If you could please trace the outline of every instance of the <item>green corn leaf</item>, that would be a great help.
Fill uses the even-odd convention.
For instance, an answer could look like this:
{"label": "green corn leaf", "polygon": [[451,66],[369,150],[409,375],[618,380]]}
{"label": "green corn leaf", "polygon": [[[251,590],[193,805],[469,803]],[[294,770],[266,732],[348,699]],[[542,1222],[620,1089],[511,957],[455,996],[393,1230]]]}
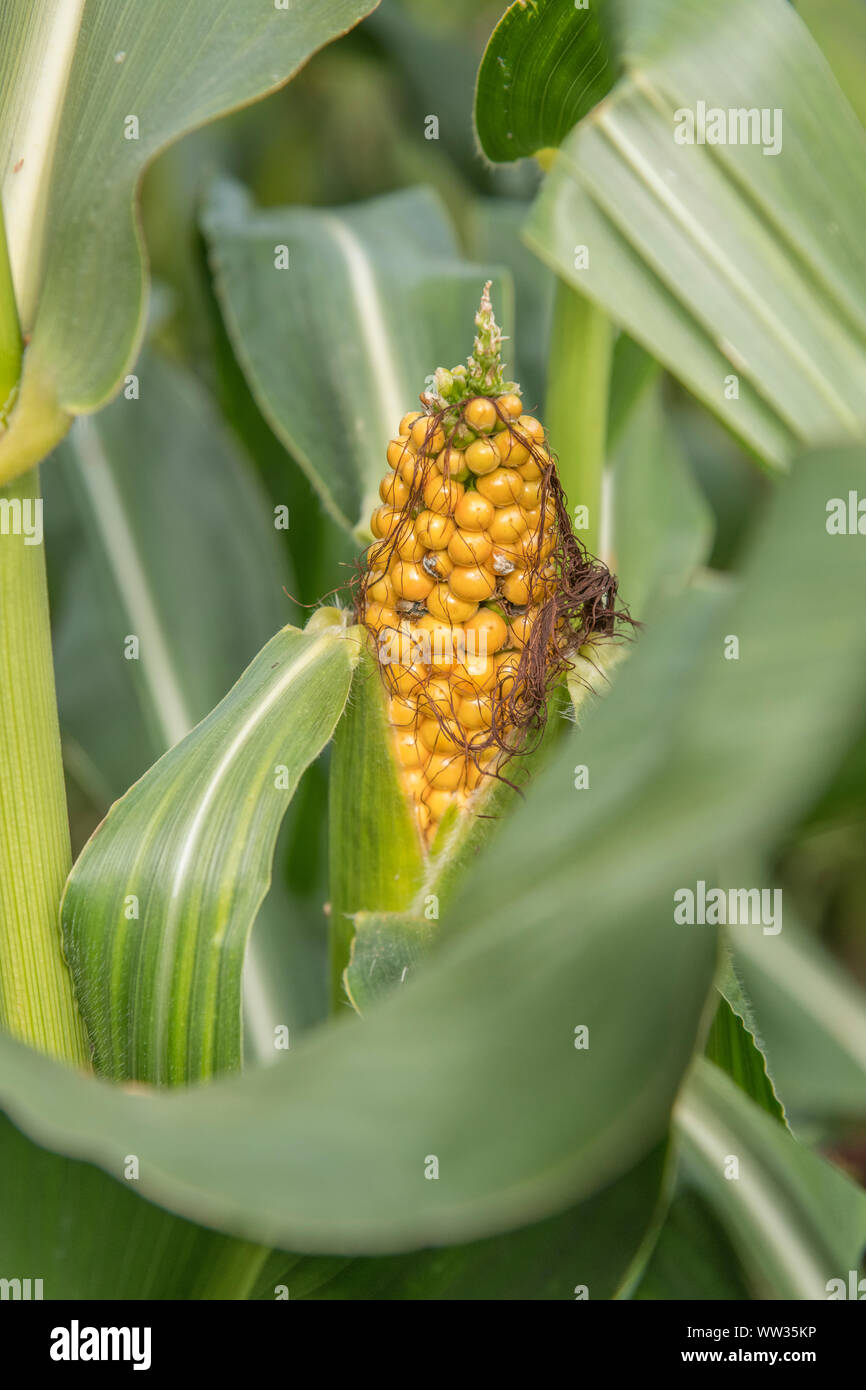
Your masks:
{"label": "green corn leaf", "polygon": [[83,851],[69,879],[61,908],[66,950],[98,1070],[113,1077],[173,1083],[198,1079],[240,1065],[240,979],[247,936],[268,886],[276,833],[301,774],[331,735],[345,703],[359,644],[344,631],[338,614],[324,611],[303,632],[287,627],[270,640],[222,702],[196,729],[172,748],[113,808]]}
{"label": "green corn leaf", "polygon": [[866,124],[866,94],[862,80],[863,66],[866,61],[866,12],[858,0],[798,0],[796,8],[830,65],[836,78],[861,121]]}
{"label": "green corn leaf", "polygon": [[[771,467],[785,466],[798,446],[864,434],[866,275],[858,248],[866,207],[862,186],[851,184],[850,170],[864,162],[866,138],[802,22],[784,0],[740,0],[710,13],[702,0],[659,0],[638,6],[631,0],[608,0],[600,12],[624,72],[608,96],[565,135],[550,126],[532,138],[562,144],[526,228],[529,244],[556,272],[600,305],[675,374]],[[586,54],[565,41],[575,25],[561,0],[516,12],[502,53],[494,33],[484,67],[503,61],[521,72],[553,59],[545,25],[559,23],[558,80],[579,79]],[[759,91],[762,110],[783,112],[781,151],[765,157],[766,143],[679,144],[674,137],[679,112],[696,110],[698,101],[727,112],[754,109]]]}
{"label": "green corn leaf", "polygon": [[559,145],[571,129],[607,94],[617,77],[620,64],[619,52],[609,28],[615,6],[601,2],[580,9],[570,0],[538,0],[531,8],[516,2],[509,6],[491,37],[481,63],[477,80],[475,115],[477,134],[486,156],[496,162],[505,162],[536,154],[540,150]]}
{"label": "green corn leaf", "polygon": [[273,1299],[277,1298],[334,1300],[575,1299],[578,1281],[593,1300],[614,1297],[630,1269],[639,1264],[652,1227],[668,1163],[665,1143],[613,1185],[568,1212],[514,1233],[458,1247],[429,1249],[403,1255],[353,1259],[295,1255],[236,1240],[178,1218],[137,1196],[134,1168],[128,1159],[114,1179],[93,1166],[39,1149],[0,1115],[0,1182],[6,1197],[0,1231],[0,1265],[5,1277],[31,1278],[31,1298],[38,1295],[33,1279],[39,1278],[44,1299]]}
{"label": "green corn leaf", "polygon": [[796,915],[786,910],[784,929],[776,936],[765,936],[747,927],[731,928],[735,964],[760,1021],[762,1039],[781,1092],[795,1123],[835,1118],[862,1121],[866,1115],[866,996],[819,943],[796,919]]}
{"label": "green corn leaf", "polygon": [[606,464],[601,556],[618,576],[620,594],[637,620],[646,619],[655,603],[684,586],[708,557],[713,534],[709,508],[664,413],[659,383],[646,387],[647,364],[627,338],[620,340],[629,346],[614,363],[613,383],[621,383],[612,421],[615,425],[614,443]]}
{"label": "green corn leaf", "polygon": [[[704,1059],[697,1064],[676,1110],[676,1125],[682,1140],[686,1172],[724,1224],[759,1297],[798,1300],[826,1299],[830,1279],[848,1280],[849,1271],[858,1270],[866,1241],[866,1194],[844,1174],[797,1142],[717,1068]],[[732,1159],[738,1163],[738,1176],[733,1177]]]}
{"label": "green corn leaf", "polygon": [[134,357],[143,326],[145,280],[141,236],[134,213],[134,194],[144,169],[161,149],[185,132],[283,85],[315,50],[358,22],[373,6],[369,0],[324,0],[312,8],[278,10],[273,4],[251,5],[245,0],[228,0],[216,9],[208,0],[190,0],[180,10],[171,0],[46,0],[35,8],[26,0],[1,0],[0,13],[0,185],[21,328],[28,339],[19,394],[8,432],[0,440],[0,481],[7,481],[40,459],[61,438],[74,414],[95,411],[114,394]]}
{"label": "green corn leaf", "polygon": [[443,1301],[513,1300],[591,1301],[616,1298],[634,1270],[642,1268],[666,1177],[667,1145],[662,1143],[633,1170],[595,1196],[560,1215],[515,1232],[457,1247],[444,1247],[405,1254],[348,1260],[335,1257],[293,1257],[274,1251],[262,1270],[253,1298],[272,1300],[281,1285],[292,1299],[310,1300]]}
{"label": "green corn leaf", "polygon": [[734,995],[738,1008],[726,997],[720,997],[705,1048],[707,1058],[730,1077],[751,1099],[769,1114],[785,1123],[785,1112],[768,1071],[765,1057],[752,1030],[747,1023],[739,991]]}
{"label": "green corn leaf", "polygon": [[[248,1242],[238,1241],[176,1217],[137,1196],[133,1154],[117,1171],[116,1180],[91,1165],[59,1156],[33,1144],[4,1117],[0,1115],[0,1179],[4,1194],[3,1218],[0,1222],[0,1267],[4,1278],[30,1280],[30,1298],[92,1300],[240,1299],[251,1296],[270,1252]],[[18,1296],[28,1297],[23,1287]]]}
{"label": "green corn leaf", "polygon": [[[54,641],[62,731],[70,772],[78,770],[96,805],[117,799],[157,758],[205,717],[289,613],[283,587],[295,588],[278,544],[271,510],[248,465],[226,433],[208,396],[185,369],[148,350],[137,365],[138,393],[134,400],[121,396],[95,418],[80,420],[45,471],[45,503],[54,613]],[[138,638],[137,654],[128,658],[128,638]]]}
{"label": "green corn leaf", "polygon": [[748,1280],[724,1227],[706,1201],[694,1187],[681,1183],[668,1211],[647,1265],[632,1296],[638,1300],[690,1301],[701,1300],[747,1301],[751,1296]]}
{"label": "green corn leaf", "polygon": [[[255,209],[240,186],[222,181],[214,185],[204,217],[217,290],[234,348],[264,416],[312,481],[332,515],[358,537],[368,537],[369,515],[379,503],[377,486],[385,468],[384,449],[437,366],[451,366],[467,357],[467,326],[472,324],[483,282],[493,277],[497,319],[509,325],[513,317],[510,281],[460,258],[453,230],[437,197],[427,190],[402,191],[355,207],[330,209]],[[288,267],[276,268],[280,246]]]}

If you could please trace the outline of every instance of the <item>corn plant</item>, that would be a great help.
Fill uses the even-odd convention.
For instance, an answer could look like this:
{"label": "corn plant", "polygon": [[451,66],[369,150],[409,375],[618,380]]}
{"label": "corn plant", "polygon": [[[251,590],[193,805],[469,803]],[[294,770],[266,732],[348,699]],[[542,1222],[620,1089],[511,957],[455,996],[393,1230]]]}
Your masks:
{"label": "corn plant", "polygon": [[[862,255],[864,138],[850,65],[822,8],[776,0],[606,0],[474,8],[324,0],[312,6],[113,0],[0,0],[0,1278],[15,1297],[34,1278],[50,1299],[820,1299],[852,1296],[866,1243],[866,1204],[855,1156],[866,1113],[862,946],[844,934],[859,890],[864,815],[866,298]],[[854,0],[833,1],[862,42]]]}

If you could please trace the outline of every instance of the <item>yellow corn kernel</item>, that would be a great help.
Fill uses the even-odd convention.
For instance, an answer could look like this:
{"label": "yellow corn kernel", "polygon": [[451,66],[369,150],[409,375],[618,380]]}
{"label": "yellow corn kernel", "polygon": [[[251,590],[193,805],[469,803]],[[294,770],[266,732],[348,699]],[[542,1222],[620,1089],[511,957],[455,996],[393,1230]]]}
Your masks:
{"label": "yellow corn kernel", "polygon": [[414,699],[401,696],[392,696],[388,703],[388,719],[391,724],[399,728],[412,727],[417,723],[419,716],[418,705]]}
{"label": "yellow corn kernel", "polygon": [[489,691],[494,686],[497,676],[497,668],[494,656],[471,656],[467,654],[465,660],[455,662],[450,673],[451,686],[456,693],[462,696],[470,696]]}
{"label": "yellow corn kernel", "polygon": [[364,590],[364,598],[366,606],[375,603],[393,610],[395,598],[393,588],[387,576],[380,573],[378,578],[366,580]]}
{"label": "yellow corn kernel", "polygon": [[495,506],[475,489],[464,493],[457,503],[454,509],[454,522],[460,529],[468,531],[481,531],[486,529],[493,520],[495,513]]}
{"label": "yellow corn kernel", "polygon": [[480,752],[475,755],[475,759],[468,759],[464,779],[465,788],[470,793],[477,789],[495,764],[495,759]]}
{"label": "yellow corn kernel", "polygon": [[394,743],[398,759],[404,768],[415,768],[426,765],[428,750],[419,738],[419,729],[398,729],[394,735]]}
{"label": "yellow corn kernel", "polygon": [[381,629],[388,628],[396,629],[399,623],[399,616],[393,607],[377,601],[366,603],[364,611],[364,622],[369,628],[378,633]]}
{"label": "yellow corn kernel", "polygon": [[545,433],[543,425],[534,417],[525,413],[519,417],[517,423],[518,428],[532,439],[534,443],[541,445],[544,441]]}
{"label": "yellow corn kernel", "polygon": [[540,508],[542,485],[541,478],[524,481],[521,474],[517,474],[521,479],[522,484],[519,495],[516,499],[527,512]]}
{"label": "yellow corn kernel", "polygon": [[527,609],[525,613],[517,615],[513,618],[509,626],[510,638],[513,646],[520,650],[525,645],[537,616],[537,609]]}
{"label": "yellow corn kernel", "polygon": [[498,420],[496,408],[491,401],[482,397],[478,397],[469,401],[463,412],[464,419],[469,426],[480,433],[488,433],[493,430]]}
{"label": "yellow corn kernel", "polygon": [[387,460],[392,469],[397,470],[407,457],[411,457],[409,450],[409,434],[402,434],[388,442],[386,454]]}
{"label": "yellow corn kernel", "polygon": [[436,581],[420,566],[414,563],[398,560],[390,566],[388,574],[395,593],[400,598],[413,602],[421,602],[428,596]]}
{"label": "yellow corn kernel", "polygon": [[516,437],[509,428],[496,435],[494,441],[501,462],[513,468],[521,467],[530,457],[530,453],[525,443]]}
{"label": "yellow corn kernel", "polygon": [[410,799],[420,800],[427,785],[425,767],[419,766],[415,768],[401,767],[400,776],[400,781],[404,791]]}
{"label": "yellow corn kernel", "polygon": [[496,588],[496,576],[492,569],[482,566],[472,566],[468,567],[454,566],[448,580],[448,586],[452,594],[461,600],[478,603],[492,596]]}
{"label": "yellow corn kernel", "polygon": [[468,477],[469,471],[463,451],[453,447],[446,447],[436,457],[435,463],[438,470],[444,475],[461,481]]}
{"label": "yellow corn kernel", "polygon": [[416,698],[428,675],[428,668],[421,664],[415,664],[408,666],[395,661],[387,661],[380,664],[382,674],[386,687],[392,695]]}
{"label": "yellow corn kernel", "polygon": [[486,475],[477,479],[477,491],[497,508],[503,507],[519,502],[525,482],[519,473],[514,469],[501,466]]}
{"label": "yellow corn kernel", "polygon": [[464,780],[466,769],[466,759],[462,753],[438,753],[433,753],[426,765],[427,783],[431,788],[446,790],[456,790]]}
{"label": "yellow corn kernel", "polygon": [[450,680],[441,674],[428,680],[419,696],[418,705],[422,718],[428,718],[437,711],[447,717],[453,717],[458,704],[451,687]]}
{"label": "yellow corn kernel", "polygon": [[424,461],[413,451],[408,451],[397,470],[400,477],[410,491],[416,491],[420,486],[424,468]]}
{"label": "yellow corn kernel", "polygon": [[431,822],[435,824],[441,820],[453,804],[459,804],[459,793],[442,789],[428,788],[423,794],[423,803],[429,810]]}
{"label": "yellow corn kernel", "polygon": [[454,753],[465,748],[465,739],[455,720],[449,720],[446,727],[436,717],[421,718],[418,727],[418,736],[420,743],[432,753]]}
{"label": "yellow corn kernel", "polygon": [[490,472],[497,467],[501,462],[498,450],[494,443],[484,438],[475,440],[466,447],[465,454],[465,461],[471,471],[477,475],[482,475]]}
{"label": "yellow corn kernel", "polygon": [[473,732],[489,729],[492,722],[493,709],[491,697],[487,692],[480,691],[461,697],[458,708],[458,716],[463,726]]}
{"label": "yellow corn kernel", "polygon": [[454,522],[451,517],[431,510],[422,510],[415,520],[415,530],[418,537],[429,550],[438,550],[446,548],[456,528]]}
{"label": "yellow corn kernel", "polygon": [[444,431],[438,426],[434,427],[432,418],[427,416],[421,416],[414,421],[411,427],[411,438],[419,450],[423,449],[429,455],[435,455],[441,451],[445,443]]}
{"label": "yellow corn kernel", "polygon": [[519,506],[513,505],[497,508],[495,516],[488,529],[494,544],[505,545],[513,543],[529,528],[525,515]]}
{"label": "yellow corn kernel", "polygon": [[447,554],[454,564],[468,567],[485,564],[489,559],[493,550],[493,543],[490,537],[484,530],[462,530],[458,529],[449,542]]}
{"label": "yellow corn kernel", "polygon": [[428,613],[419,620],[413,631],[413,638],[418,645],[424,661],[436,675],[448,673],[456,655],[462,655],[465,648],[465,635],[462,626],[450,624]]}
{"label": "yellow corn kernel", "polygon": [[485,656],[495,654],[503,648],[508,639],[508,626],[505,620],[498,612],[488,607],[481,607],[475,615],[464,624],[465,642],[465,649],[468,656],[477,655]]}
{"label": "yellow corn kernel", "polygon": [[400,511],[408,500],[409,494],[409,488],[398,473],[391,472],[382,478],[379,487],[379,495],[383,502]]}
{"label": "yellow corn kernel", "polygon": [[422,493],[426,508],[449,518],[453,516],[457,505],[464,494],[463,484],[455,480],[446,481],[440,473],[434,472],[425,482]]}
{"label": "yellow corn kernel", "polygon": [[541,578],[537,577],[530,583],[530,577],[525,570],[516,570],[502,581],[502,591],[505,598],[516,605],[523,606],[527,604],[540,602],[544,598],[545,584]]}
{"label": "yellow corn kernel", "polygon": [[370,527],[374,536],[384,539],[394,534],[400,525],[402,520],[400,512],[387,505],[383,505],[374,511],[371,518]]}
{"label": "yellow corn kernel", "polygon": [[392,540],[393,550],[393,558],[416,564],[423,559],[426,553],[425,547],[417,535],[415,527],[407,522]]}
{"label": "yellow corn kernel", "polygon": [[474,615],[478,607],[477,601],[465,600],[456,595],[450,587],[454,572],[453,570],[448,582],[435,586],[428,596],[426,601],[428,612],[435,618],[454,624],[464,623]]}
{"label": "yellow corn kernel", "polygon": [[498,404],[501,410],[512,419],[517,419],[522,414],[523,408],[520,396],[514,393],[506,393],[498,397]]}

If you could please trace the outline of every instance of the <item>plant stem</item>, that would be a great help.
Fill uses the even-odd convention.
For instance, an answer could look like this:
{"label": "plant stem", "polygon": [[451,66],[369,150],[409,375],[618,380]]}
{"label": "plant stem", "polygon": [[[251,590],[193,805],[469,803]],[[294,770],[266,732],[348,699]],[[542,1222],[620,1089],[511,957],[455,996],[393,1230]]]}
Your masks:
{"label": "plant stem", "polygon": [[22,340],[6,239],[3,212],[0,203],[0,430],[4,429],[6,419],[13,403],[20,374],[22,355]]}
{"label": "plant stem", "polygon": [[558,458],[559,473],[572,510],[580,505],[588,509],[588,526],[577,531],[580,539],[592,555],[599,555],[603,532],[603,484],[610,377],[614,336],[611,321],[594,304],[561,279],[557,283],[551,338],[545,423]]}
{"label": "plant stem", "polygon": [[41,538],[41,499],[36,469],[0,490],[0,1025],[32,1046],[74,1064],[89,1064],[89,1049],[75,1005],[70,975],[62,954],[58,906],[71,861],[69,833],[55,691],[44,554]]}

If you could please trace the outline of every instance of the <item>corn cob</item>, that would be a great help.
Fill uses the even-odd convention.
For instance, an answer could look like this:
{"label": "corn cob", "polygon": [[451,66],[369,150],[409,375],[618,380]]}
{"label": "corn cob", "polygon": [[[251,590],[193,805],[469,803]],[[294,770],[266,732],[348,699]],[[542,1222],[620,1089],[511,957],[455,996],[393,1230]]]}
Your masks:
{"label": "corn cob", "polygon": [[356,595],[356,614],[372,636],[386,692],[394,749],[422,837],[429,843],[449,806],[471,807],[483,785],[526,747],[528,730],[543,725],[549,684],[570,663],[568,657],[596,633],[614,630],[616,582],[606,569],[588,558],[574,537],[543,425],[524,410],[518,385],[502,379],[501,336],[493,315],[487,283],[476,318],[475,348],[466,365],[434,373],[432,390],[420,395],[422,410],[407,412],[386,449],[388,469],[379,486],[380,503],[369,520],[374,539]]}

